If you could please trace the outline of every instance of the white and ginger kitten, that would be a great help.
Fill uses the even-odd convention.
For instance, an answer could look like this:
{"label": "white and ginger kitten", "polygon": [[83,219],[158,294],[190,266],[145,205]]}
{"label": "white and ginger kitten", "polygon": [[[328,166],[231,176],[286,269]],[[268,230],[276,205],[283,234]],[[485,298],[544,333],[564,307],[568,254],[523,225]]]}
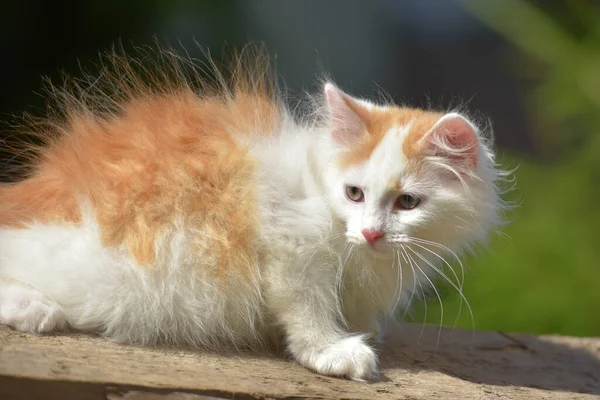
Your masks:
{"label": "white and ginger kitten", "polygon": [[59,88],[51,86],[52,116],[29,125],[25,134],[34,133],[47,142],[29,164],[29,175],[20,182],[0,185],[0,322],[23,332],[40,333],[66,329],[96,332],[115,341],[148,345],[254,348],[282,343],[295,361],[318,373],[365,381],[376,377],[377,357],[371,342],[381,334],[379,325],[410,302],[418,288],[430,286],[437,275],[448,278],[445,258],[482,240],[498,222],[502,203],[496,186],[503,173],[496,169],[490,145],[473,121],[459,112],[441,113],[377,103],[351,97],[328,81],[303,116],[288,107],[277,89],[264,52],[246,49],[227,73],[213,65],[205,76],[190,60],[173,55],[172,50],[157,50],[157,63],[141,69],[140,60],[113,53],[103,59],[103,69],[97,77],[68,81]]}

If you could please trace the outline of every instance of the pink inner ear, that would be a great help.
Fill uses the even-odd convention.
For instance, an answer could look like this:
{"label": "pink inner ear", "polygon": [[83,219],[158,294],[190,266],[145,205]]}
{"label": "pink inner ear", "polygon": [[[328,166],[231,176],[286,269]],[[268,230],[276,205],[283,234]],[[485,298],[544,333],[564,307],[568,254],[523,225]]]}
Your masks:
{"label": "pink inner ear", "polygon": [[441,119],[432,129],[428,137],[428,141],[435,155],[449,159],[452,164],[474,170],[477,166],[479,146],[478,145],[478,139],[475,127],[462,117],[458,115],[449,115]]}
{"label": "pink inner ear", "polygon": [[364,131],[364,125],[361,119],[351,107],[348,102],[354,101],[331,83],[327,83],[324,88],[326,96],[329,113],[331,121],[332,135],[334,139],[337,143],[348,145],[356,142],[358,138]]}

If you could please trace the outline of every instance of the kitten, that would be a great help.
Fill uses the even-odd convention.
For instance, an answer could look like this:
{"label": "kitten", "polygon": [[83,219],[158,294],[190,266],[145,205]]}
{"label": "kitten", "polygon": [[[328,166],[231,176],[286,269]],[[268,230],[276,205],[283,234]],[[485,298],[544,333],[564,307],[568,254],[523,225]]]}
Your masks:
{"label": "kitten", "polygon": [[172,50],[157,50],[157,65],[141,69],[141,59],[127,58],[117,51],[104,58],[102,73],[86,80],[68,80],[62,88],[50,87],[56,103],[44,124],[32,123],[27,133],[36,132],[48,143],[31,163],[29,177],[19,182],[0,186],[0,322],[23,332],[42,333],[69,328],[96,332],[116,341],[146,345],[163,344],[217,348],[224,346],[259,348],[280,341],[300,364],[318,373],[365,381],[376,376],[378,358],[369,341],[380,336],[379,322],[392,317],[397,308],[407,307],[419,287],[430,286],[436,274],[445,277],[446,258],[483,239],[498,222],[502,205],[496,185],[503,173],[496,169],[490,145],[474,122],[460,112],[443,113],[376,103],[352,97],[327,81],[311,112],[301,115],[289,108],[278,90],[264,52],[248,48],[237,59],[230,73],[212,63],[209,80],[189,59],[176,57]]}

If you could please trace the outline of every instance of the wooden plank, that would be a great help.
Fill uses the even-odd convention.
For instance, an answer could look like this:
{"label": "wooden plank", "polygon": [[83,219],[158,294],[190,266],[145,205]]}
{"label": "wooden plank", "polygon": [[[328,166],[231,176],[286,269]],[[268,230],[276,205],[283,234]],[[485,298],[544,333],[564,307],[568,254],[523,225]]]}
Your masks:
{"label": "wooden plank", "polygon": [[507,335],[497,333],[442,329],[438,338],[438,328],[418,325],[402,325],[392,330],[379,349],[381,361],[381,381],[365,384],[316,375],[277,354],[218,354],[197,350],[143,348],[116,344],[95,336],[76,334],[37,336],[23,334],[2,326],[0,330],[0,399],[27,399],[194,400],[216,398],[253,399],[257,398],[382,399],[419,399],[442,398],[471,399],[505,398],[590,399],[600,397],[600,338],[577,338],[553,336]]}

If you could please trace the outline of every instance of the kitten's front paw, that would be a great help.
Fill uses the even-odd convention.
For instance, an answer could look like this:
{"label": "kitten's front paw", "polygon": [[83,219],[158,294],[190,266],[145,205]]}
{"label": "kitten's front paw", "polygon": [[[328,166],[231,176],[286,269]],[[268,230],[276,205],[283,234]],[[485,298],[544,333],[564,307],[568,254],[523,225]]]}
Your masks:
{"label": "kitten's front paw", "polygon": [[372,348],[365,343],[362,336],[353,336],[341,340],[327,347],[316,354],[311,361],[309,367],[321,374],[335,376],[343,376],[356,381],[364,381],[374,379],[377,375],[377,357]]}

